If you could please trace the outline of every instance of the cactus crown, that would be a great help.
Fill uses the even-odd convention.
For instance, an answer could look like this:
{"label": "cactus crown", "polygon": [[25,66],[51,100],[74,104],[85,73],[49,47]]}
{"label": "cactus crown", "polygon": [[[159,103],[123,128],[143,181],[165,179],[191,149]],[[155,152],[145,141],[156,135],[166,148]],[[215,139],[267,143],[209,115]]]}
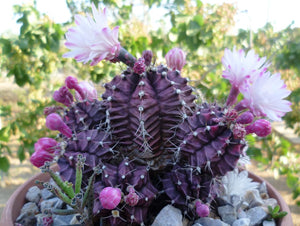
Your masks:
{"label": "cactus crown", "polygon": [[[57,107],[47,108],[47,127],[60,131],[57,142],[53,142],[53,149],[46,148],[41,140],[35,153],[40,153],[39,167],[43,156],[40,149],[46,150],[48,154],[44,160],[55,159],[60,167],[60,175],[64,180],[72,183],[76,190],[90,195],[94,205],[88,207],[92,214],[92,222],[102,218],[114,225],[149,224],[153,219],[152,210],[163,208],[163,205],[170,203],[181,209],[186,216],[193,219],[207,215],[209,203],[213,200],[219,186],[219,178],[235,168],[240,157],[246,155],[245,150],[246,145],[245,134],[258,132],[267,136],[269,129],[269,123],[254,123],[257,119],[265,116],[252,109],[256,102],[250,105],[247,98],[236,104],[236,98],[242,88],[236,83],[232,82],[232,88],[225,106],[214,103],[195,103],[196,97],[193,93],[193,88],[188,85],[188,80],[181,75],[181,69],[185,63],[185,55],[178,47],[167,55],[167,62],[172,65],[153,64],[151,50],[144,51],[142,58],[136,59],[116,42],[117,48],[113,56],[111,49],[115,46],[106,46],[111,55],[102,52],[93,59],[83,59],[83,53],[79,61],[96,63],[104,59],[114,62],[123,62],[129,67],[110,82],[104,85],[105,89],[101,99],[96,98],[94,86],[78,83],[77,79],[70,77],[66,78],[66,86],[55,92],[54,99],[65,105],[65,108]],[[223,77],[227,78],[234,73],[235,68],[230,66],[230,56],[238,53],[226,50],[223,63],[228,69]],[[107,28],[105,35],[116,39],[116,30]],[[260,73],[266,69],[260,65],[252,72]],[[69,36],[67,47],[71,46],[73,39]],[[66,56],[78,58],[69,47],[72,51]],[[75,89],[75,97],[71,94],[70,89]],[[85,198],[80,204],[85,207]],[[85,220],[84,211],[79,211]],[[36,158],[32,158],[32,163],[35,164]],[[97,11],[93,5],[93,13]]]}

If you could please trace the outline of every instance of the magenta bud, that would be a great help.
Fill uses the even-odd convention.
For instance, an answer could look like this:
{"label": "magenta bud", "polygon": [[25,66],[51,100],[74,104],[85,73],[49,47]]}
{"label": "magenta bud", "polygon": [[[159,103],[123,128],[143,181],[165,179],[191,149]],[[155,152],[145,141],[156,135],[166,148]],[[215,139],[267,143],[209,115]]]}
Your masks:
{"label": "magenta bud", "polygon": [[234,125],[232,129],[233,135],[235,139],[243,139],[246,135],[247,134],[244,126],[240,124],[238,124],[238,123]]}
{"label": "magenta bud", "polygon": [[144,58],[140,58],[134,63],[133,70],[136,74],[143,74],[141,73],[145,72],[146,69],[145,60]]}
{"label": "magenta bud", "polygon": [[51,216],[47,216],[49,215],[45,216],[42,218],[43,224],[43,226],[52,226],[54,221],[53,220],[52,216],[50,215]]}
{"label": "magenta bud", "polygon": [[98,98],[97,94],[98,95],[96,90],[93,85],[88,82],[84,81],[82,83],[81,81],[78,85],[84,94],[84,98],[82,98],[82,96],[76,90],[75,95],[75,96],[77,100],[82,101],[85,99],[87,99],[91,101],[96,99]]}
{"label": "magenta bud", "polygon": [[34,166],[39,167],[43,166],[46,161],[52,161],[54,156],[50,153],[44,150],[40,150],[35,152],[31,155],[30,160],[30,161]]}
{"label": "magenta bud", "polygon": [[167,65],[167,66],[173,70],[177,70],[181,71],[181,70],[186,63],[186,55],[183,50],[182,50],[179,48],[173,48],[167,53],[165,57]]}
{"label": "magenta bud", "polygon": [[61,132],[64,135],[69,138],[72,137],[72,130],[65,124],[60,116],[56,113],[51,113],[53,114],[48,115],[46,119],[46,126],[51,130],[57,130]]}
{"label": "magenta bud", "polygon": [[210,211],[208,205],[204,204],[203,205],[200,201],[196,201],[195,206],[196,208],[196,212],[199,217],[207,217],[209,215]]}
{"label": "magenta bud", "polygon": [[227,113],[226,111],[225,117],[226,121],[232,122],[232,121],[236,120],[236,119],[238,116],[238,114],[236,110],[234,109],[229,109]]}
{"label": "magenta bud", "polygon": [[121,193],[120,189],[111,187],[106,187],[100,192],[99,197],[99,199],[102,206],[105,209],[111,210],[116,208],[117,207],[121,200]]}
{"label": "magenta bud", "polygon": [[255,133],[257,136],[264,137],[270,134],[272,129],[271,124],[270,122],[264,119],[259,119],[252,124],[245,127],[247,134],[251,133]]}
{"label": "magenta bud", "polygon": [[253,114],[249,111],[245,112],[238,117],[236,121],[237,123],[242,124],[248,124],[252,123],[252,122],[254,118]]}
{"label": "magenta bud", "polygon": [[46,151],[53,154],[54,153],[56,148],[58,147],[58,142],[54,139],[46,137],[42,137],[44,138],[40,138],[34,145],[35,152],[38,152],[42,150]]}
{"label": "magenta bud", "polygon": [[54,100],[67,106],[67,107],[71,106],[71,105],[73,102],[73,96],[70,92],[67,87],[64,86],[62,87],[58,90],[54,92],[53,97]]}
{"label": "magenta bud", "polygon": [[132,186],[130,186],[126,189],[129,191],[129,194],[124,197],[125,203],[131,206],[136,206],[139,200],[139,197]]}
{"label": "magenta bud", "polygon": [[143,57],[145,61],[145,65],[148,66],[150,65],[152,60],[153,54],[151,50],[145,50],[144,52],[143,50],[142,57]]}
{"label": "magenta bud", "polygon": [[65,83],[67,87],[67,88],[72,89],[76,89],[76,88],[78,85],[78,81],[75,77],[69,76],[65,79]]}

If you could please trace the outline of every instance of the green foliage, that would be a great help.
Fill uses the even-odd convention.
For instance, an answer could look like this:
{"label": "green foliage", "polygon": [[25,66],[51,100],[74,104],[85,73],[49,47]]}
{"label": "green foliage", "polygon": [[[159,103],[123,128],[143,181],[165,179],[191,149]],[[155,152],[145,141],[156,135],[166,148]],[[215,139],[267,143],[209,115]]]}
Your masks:
{"label": "green foliage", "polygon": [[268,206],[268,208],[271,220],[272,219],[277,219],[282,218],[287,215],[287,212],[283,211],[280,211],[280,206],[278,205],[273,208],[270,206]]}

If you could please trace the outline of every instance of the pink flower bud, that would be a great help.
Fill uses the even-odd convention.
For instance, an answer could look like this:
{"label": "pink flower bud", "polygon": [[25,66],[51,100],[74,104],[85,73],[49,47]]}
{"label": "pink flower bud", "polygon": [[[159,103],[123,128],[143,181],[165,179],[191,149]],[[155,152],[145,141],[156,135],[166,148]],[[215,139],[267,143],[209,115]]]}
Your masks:
{"label": "pink flower bud", "polygon": [[245,112],[238,117],[236,122],[242,124],[248,124],[252,122],[254,118],[253,114],[249,111]]}
{"label": "pink flower bud", "polygon": [[232,122],[232,121],[236,120],[236,119],[238,116],[238,114],[236,110],[234,109],[229,109],[227,113],[226,111],[225,117],[226,121]]}
{"label": "pink flower bud", "polygon": [[101,204],[104,209],[108,209],[111,210],[116,208],[120,202],[121,200],[121,193],[120,189],[111,187],[106,187],[100,192],[99,199]]}
{"label": "pink flower bud", "polygon": [[48,115],[46,119],[46,126],[51,130],[57,130],[61,132],[61,133],[67,137],[72,137],[72,130],[65,124],[60,116],[56,113],[51,113],[53,114]]}
{"label": "pink flower bud", "polygon": [[132,186],[130,186],[126,189],[129,190],[129,194],[124,197],[125,203],[129,205],[129,206],[133,206],[137,205],[138,201],[139,201],[139,197]]}
{"label": "pink flower bud", "polygon": [[46,161],[52,161],[54,156],[50,153],[44,150],[40,150],[38,151],[33,153],[30,158],[30,161],[34,166],[39,167],[43,166]]}
{"label": "pink flower bud", "polygon": [[271,124],[270,122],[264,119],[258,119],[258,120],[253,123],[254,124],[249,125],[245,128],[247,132],[247,134],[251,133],[255,133],[257,136],[264,137],[270,134],[272,129]]}
{"label": "pink flower bud", "polygon": [[153,54],[151,50],[145,50],[144,52],[143,50],[142,57],[143,57],[145,61],[145,65],[148,66],[150,65],[152,60]]}
{"label": "pink flower bud", "polygon": [[145,59],[143,58],[139,58],[134,64],[134,65],[133,69],[136,74],[141,74],[146,70]]}
{"label": "pink flower bud", "polygon": [[58,144],[55,139],[50,138],[46,137],[42,137],[44,138],[40,138],[34,145],[35,152],[38,152],[42,150],[46,151],[53,154],[55,151],[55,150],[58,146]]}
{"label": "pink flower bud", "polygon": [[235,124],[232,130],[234,138],[237,139],[242,139],[246,136],[246,132],[245,127],[240,124],[236,123],[238,124]]}
{"label": "pink flower bud", "polygon": [[173,48],[167,53],[165,57],[167,65],[167,66],[173,70],[178,70],[180,71],[186,63],[186,54],[179,48]]}
{"label": "pink flower bud", "polygon": [[84,99],[83,99],[81,95],[76,91],[75,94],[76,99],[80,101],[83,101],[85,99],[87,99],[91,101],[98,98],[98,95],[96,90],[92,84],[88,82],[84,81],[78,84],[83,93],[84,93]]}
{"label": "pink flower bud", "polygon": [[197,213],[199,217],[207,217],[209,215],[210,211],[208,205],[204,204],[203,205],[200,201],[196,201],[195,205],[196,209],[196,213]]}
{"label": "pink flower bud", "polygon": [[67,107],[71,106],[71,105],[73,102],[73,96],[70,92],[67,87],[64,86],[62,87],[58,90],[54,92],[53,97],[54,100],[67,106]]}
{"label": "pink flower bud", "polygon": [[72,89],[76,89],[77,86],[78,88],[78,81],[75,77],[69,76],[65,79],[65,83],[67,87],[67,88]]}

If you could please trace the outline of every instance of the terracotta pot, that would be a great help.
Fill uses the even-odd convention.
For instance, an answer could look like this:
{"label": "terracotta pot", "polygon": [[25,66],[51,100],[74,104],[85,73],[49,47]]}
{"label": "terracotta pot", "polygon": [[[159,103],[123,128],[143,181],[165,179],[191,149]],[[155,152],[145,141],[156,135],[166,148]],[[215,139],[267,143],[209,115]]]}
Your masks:
{"label": "terracotta pot", "polygon": [[[12,195],[7,202],[5,207],[3,211],[0,223],[1,226],[13,226],[16,219],[19,215],[21,209],[25,202],[25,197],[27,192],[29,188],[35,185],[36,180],[44,181],[48,181],[51,177],[47,174],[39,173],[31,178],[25,183],[18,188]],[[281,211],[285,211],[289,213],[277,222],[277,225],[284,226],[293,226],[292,218],[291,215],[290,210],[288,206],[279,193],[271,184],[265,181],[267,186],[268,192],[270,197],[276,199],[281,207]],[[256,175],[249,172],[249,176],[255,181],[262,183],[264,180],[260,177]],[[57,165],[51,168],[54,170],[59,170]]]}

